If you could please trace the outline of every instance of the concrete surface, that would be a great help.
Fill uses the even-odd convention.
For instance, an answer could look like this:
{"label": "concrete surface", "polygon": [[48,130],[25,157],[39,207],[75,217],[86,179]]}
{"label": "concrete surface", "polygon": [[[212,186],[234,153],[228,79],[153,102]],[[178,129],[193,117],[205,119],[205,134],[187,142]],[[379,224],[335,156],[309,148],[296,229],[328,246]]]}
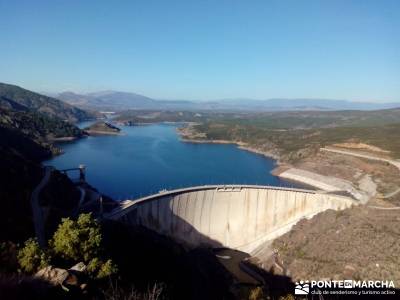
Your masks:
{"label": "concrete surface", "polygon": [[45,173],[40,183],[36,187],[33,191],[31,197],[31,203],[33,219],[34,224],[35,232],[39,245],[43,247],[46,245],[45,233],[44,222],[44,214],[39,202],[39,197],[40,193],[44,187],[48,184],[52,171],[54,170],[53,167],[46,166],[44,169]]}
{"label": "concrete surface", "polygon": [[171,237],[188,246],[197,246],[204,244],[215,247],[227,247],[246,252],[251,254],[260,245],[285,233],[302,218],[309,218],[320,212],[329,209],[341,210],[359,203],[349,197],[330,194],[319,193],[315,191],[264,186],[235,186],[203,186],[164,192],[133,201],[127,200],[105,217],[132,225],[141,225]]}

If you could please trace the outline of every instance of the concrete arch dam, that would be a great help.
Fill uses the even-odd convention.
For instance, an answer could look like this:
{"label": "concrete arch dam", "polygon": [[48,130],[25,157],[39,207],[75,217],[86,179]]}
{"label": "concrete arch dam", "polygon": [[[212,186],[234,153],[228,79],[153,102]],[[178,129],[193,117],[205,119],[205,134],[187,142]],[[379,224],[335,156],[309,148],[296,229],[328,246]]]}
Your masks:
{"label": "concrete arch dam", "polygon": [[358,203],[350,197],[320,193],[315,191],[264,186],[235,186],[203,186],[169,191],[146,197],[133,201],[129,200],[123,201],[119,207],[108,214],[106,218],[120,221],[132,225],[141,225],[172,238],[189,246],[197,246],[205,244],[215,247],[226,247],[246,252],[251,253],[260,245],[285,233],[302,218],[309,218],[320,212],[328,209],[341,210]]}

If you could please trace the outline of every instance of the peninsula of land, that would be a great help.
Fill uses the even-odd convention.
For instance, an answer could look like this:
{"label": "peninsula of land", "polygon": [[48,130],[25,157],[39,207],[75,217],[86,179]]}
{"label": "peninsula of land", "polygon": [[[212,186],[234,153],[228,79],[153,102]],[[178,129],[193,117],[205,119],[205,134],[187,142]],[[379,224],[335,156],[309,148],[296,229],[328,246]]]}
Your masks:
{"label": "peninsula of land", "polygon": [[101,122],[97,122],[94,124],[84,129],[89,135],[120,135],[121,133],[121,129],[108,122],[104,122],[102,120]]}

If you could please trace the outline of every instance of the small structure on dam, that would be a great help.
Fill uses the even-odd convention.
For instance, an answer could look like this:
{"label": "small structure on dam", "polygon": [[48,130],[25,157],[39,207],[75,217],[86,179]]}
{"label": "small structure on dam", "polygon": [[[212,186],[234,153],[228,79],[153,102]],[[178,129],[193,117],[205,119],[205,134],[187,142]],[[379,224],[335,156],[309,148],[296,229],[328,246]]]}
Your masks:
{"label": "small structure on dam", "polygon": [[358,202],[353,199],[345,196],[330,194],[309,190],[294,189],[265,186],[241,186],[237,185],[223,186],[203,186],[162,192],[133,201],[129,200],[122,202],[120,206],[104,217],[133,225],[142,225],[159,233],[169,236],[186,245],[193,247],[206,244],[215,247],[226,247],[246,252],[251,254],[260,245],[285,233],[302,218],[309,218],[320,212],[329,209],[339,210],[347,208]]}

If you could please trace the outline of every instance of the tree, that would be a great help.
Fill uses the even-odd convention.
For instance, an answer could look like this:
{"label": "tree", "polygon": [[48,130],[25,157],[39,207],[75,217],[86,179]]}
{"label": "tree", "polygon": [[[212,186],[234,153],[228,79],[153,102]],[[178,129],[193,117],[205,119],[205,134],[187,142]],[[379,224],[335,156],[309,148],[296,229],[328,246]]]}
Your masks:
{"label": "tree", "polygon": [[82,261],[86,263],[100,254],[100,247],[102,238],[99,224],[93,218],[90,213],[86,214],[81,214],[76,222],[68,218],[64,218],[58,228],[50,242],[51,245],[55,254],[60,256],[65,259],[75,261]]}
{"label": "tree", "polygon": [[50,257],[41,249],[36,239],[28,239],[25,243],[23,248],[19,250],[17,257],[22,270],[28,273],[32,273],[37,271],[42,268],[48,265],[50,261]]}
{"label": "tree", "polygon": [[90,213],[86,214],[81,214],[76,221],[66,218],[62,219],[62,221],[50,242],[54,255],[73,262],[80,262],[82,261],[87,264],[87,270],[93,277],[102,278],[111,275],[117,272],[117,269],[111,260],[103,260],[101,244],[102,239],[100,226]]}

